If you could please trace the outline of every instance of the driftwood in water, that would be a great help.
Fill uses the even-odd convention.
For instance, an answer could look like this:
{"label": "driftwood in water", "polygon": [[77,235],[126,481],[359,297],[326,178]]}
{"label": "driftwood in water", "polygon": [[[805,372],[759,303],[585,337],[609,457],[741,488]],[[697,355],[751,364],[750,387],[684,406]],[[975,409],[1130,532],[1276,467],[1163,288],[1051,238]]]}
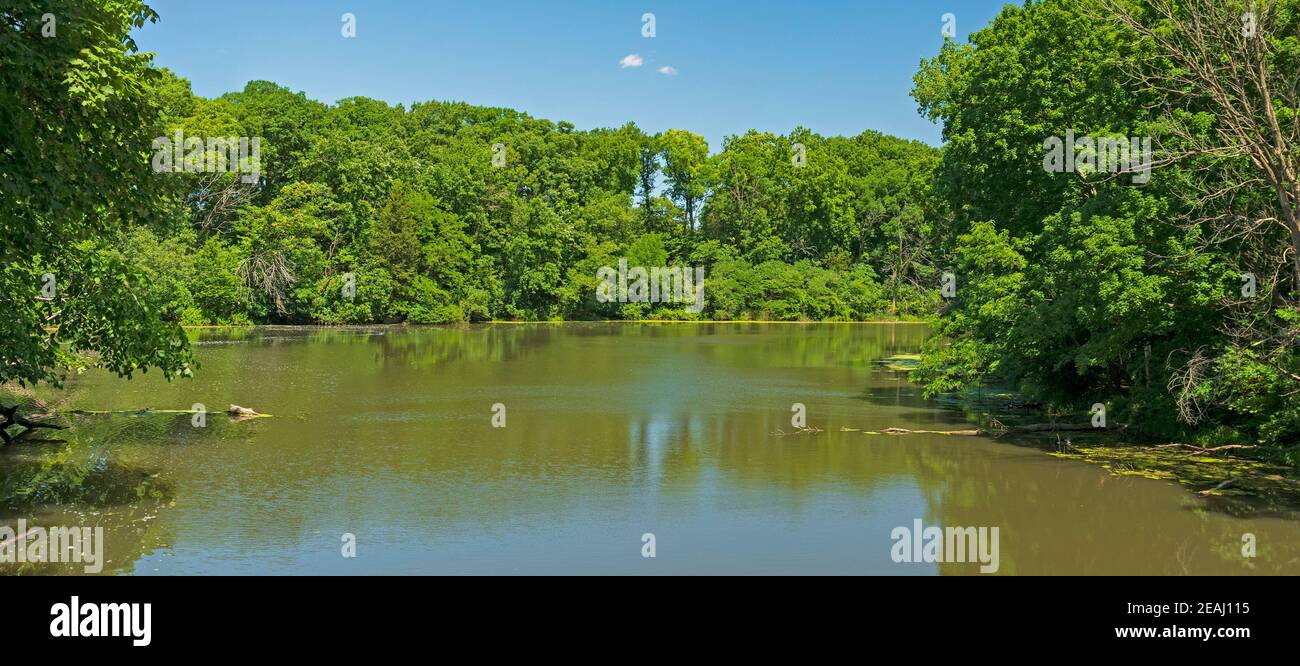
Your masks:
{"label": "driftwood in water", "polygon": [[1234,444],[1212,447],[1207,448],[1185,443],[1171,443],[1156,446],[1153,448],[1165,448],[1176,447],[1187,448],[1198,452],[1209,453],[1226,450],[1237,449],[1250,449],[1259,448],[1255,445],[1246,445]]}
{"label": "driftwood in water", "polygon": [[[929,434],[959,436],[999,435],[1007,433],[1025,433],[1040,432],[1110,430],[1122,430],[1127,426],[1117,425],[1110,427],[1095,427],[1090,424],[1031,424],[1020,426],[1006,426],[994,421],[993,427],[987,428],[955,430],[916,430],[893,427],[883,429],[879,431],[861,431],[865,434],[903,435],[910,434]],[[852,429],[842,428],[842,431],[855,431]]]}
{"label": "driftwood in water", "polygon": [[995,429],[991,432],[1020,432],[1024,433],[1031,432],[1104,431],[1124,430],[1127,426],[1123,424],[1116,424],[1112,426],[1095,426],[1090,423],[1072,424],[1044,423],[1040,424],[1031,424],[1019,426],[1004,426]]}
{"label": "driftwood in water", "polygon": [[[1113,431],[1126,429],[1126,425],[1118,424],[1108,427],[1095,427],[1090,424],[1031,424],[1020,426],[1006,426],[995,420],[987,428],[952,430],[918,430],[894,427],[885,428],[879,431],[863,430],[841,426],[840,432],[859,432],[869,435],[900,435],[921,434],[959,436],[995,436],[1007,433],[1022,433],[1068,431]],[[793,434],[778,430],[770,434],[774,436],[823,432],[819,427],[797,428]]]}
{"label": "driftwood in water", "polygon": [[892,435],[903,434],[935,434],[946,435],[969,436],[974,436],[987,433],[980,430],[957,430],[947,431],[925,430],[914,430],[902,428],[896,428],[890,427],[872,434],[888,434]]}
{"label": "driftwood in water", "polygon": [[797,427],[795,431],[790,433],[787,433],[780,429],[775,430],[771,435],[776,436],[784,436],[790,434],[814,434],[824,432],[821,428],[813,426],[807,427]]}
{"label": "driftwood in water", "polygon": [[[18,404],[10,407],[0,406],[0,417],[4,417],[0,424],[0,437],[3,441],[3,445],[6,446],[19,439],[23,438],[38,429],[50,429],[61,430],[66,428],[66,426],[42,422],[32,421],[17,414]],[[16,435],[9,435],[8,428],[15,425],[21,426],[25,429]],[[56,442],[61,440],[40,440],[44,441],[52,441]]]}
{"label": "driftwood in water", "polygon": [[1199,495],[1206,496],[1210,495],[1217,491],[1227,488],[1236,482],[1236,478],[1228,478],[1215,486],[1198,492]]}
{"label": "driftwood in water", "polygon": [[[155,409],[151,407],[146,407],[141,409],[131,410],[74,410],[68,413],[79,415],[92,416],[109,416],[114,415],[141,416],[210,413],[205,409]],[[224,412],[230,416],[232,421],[239,421],[247,419],[272,417],[272,415],[258,412],[249,408],[231,404],[228,409]]]}

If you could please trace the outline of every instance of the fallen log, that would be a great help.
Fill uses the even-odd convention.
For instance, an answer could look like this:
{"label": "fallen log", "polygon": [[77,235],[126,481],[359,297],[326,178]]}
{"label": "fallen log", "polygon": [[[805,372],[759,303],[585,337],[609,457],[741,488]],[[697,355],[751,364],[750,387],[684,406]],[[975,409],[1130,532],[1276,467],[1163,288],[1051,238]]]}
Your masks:
{"label": "fallen log", "polygon": [[[213,413],[206,410],[186,409],[156,409],[147,407],[136,410],[73,410],[69,413],[73,414],[91,416],[114,415],[144,416],[170,414],[186,414]],[[224,412],[233,417],[244,418],[265,418],[273,416],[234,405],[230,406],[244,411],[233,411],[227,410]]]}
{"label": "fallen log", "polygon": [[1225,480],[1213,487],[1198,492],[1199,495],[1207,496],[1217,491],[1227,488],[1236,482],[1236,478],[1230,478]]}
{"label": "fallen log", "polygon": [[987,433],[977,429],[943,431],[935,430],[914,430],[902,428],[891,427],[880,431],[863,431],[869,434],[887,434],[891,435],[912,434],[931,434],[946,435],[969,436],[976,436]]}
{"label": "fallen log", "polygon": [[[904,428],[891,427],[876,431],[861,430],[864,434],[885,435],[930,434],[960,436],[977,436],[984,435],[993,436],[1009,433],[1053,432],[1060,431],[1116,431],[1125,429],[1126,425],[1119,424],[1108,427],[1094,427],[1090,424],[1031,424],[1020,426],[1004,426],[999,423],[994,428],[986,428],[955,430],[916,430]],[[856,431],[856,430],[842,428],[842,431]]]}
{"label": "fallen log", "polygon": [[[0,406],[0,417],[3,417],[3,422],[0,422],[0,437],[3,441],[3,445],[6,446],[27,436],[38,429],[45,429],[64,430],[66,426],[30,420],[17,414],[18,405],[7,407]],[[15,425],[25,428],[14,436],[9,433],[8,429]]]}
{"label": "fallen log", "polygon": [[814,434],[824,432],[823,430],[815,426],[811,426],[807,427],[799,427],[793,432],[787,433],[780,429],[778,429],[770,434],[774,436],[784,436],[790,434]]}
{"label": "fallen log", "polygon": [[1159,445],[1152,448],[1169,448],[1173,447],[1180,448],[1184,448],[1203,453],[1208,453],[1226,450],[1239,449],[1253,449],[1258,448],[1257,445],[1250,445],[1232,444],[1207,448],[1185,443],[1172,443]]}
{"label": "fallen log", "polygon": [[1018,426],[1002,426],[996,432],[1018,432],[1022,433],[1031,432],[1066,432],[1079,431],[1083,432],[1090,431],[1112,431],[1123,430],[1127,428],[1127,424],[1117,424],[1106,426],[1095,426],[1090,423],[1072,424],[1043,423],[1041,424],[1030,424]]}

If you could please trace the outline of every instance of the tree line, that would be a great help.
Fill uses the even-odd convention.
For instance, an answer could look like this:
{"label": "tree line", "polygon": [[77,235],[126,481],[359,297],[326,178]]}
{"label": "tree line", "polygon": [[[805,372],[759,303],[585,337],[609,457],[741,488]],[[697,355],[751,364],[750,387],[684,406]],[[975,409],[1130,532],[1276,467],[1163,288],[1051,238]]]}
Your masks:
{"label": "tree line", "polygon": [[[159,289],[172,297],[169,309],[185,324],[306,323],[439,323],[492,320],[621,319],[664,318],[855,320],[891,315],[922,315],[935,310],[933,252],[937,213],[927,209],[929,178],[940,153],[924,144],[869,132],[853,137],[822,137],[801,128],[787,136],[753,131],[729,138],[712,156],[703,137],[681,129],[651,135],[633,125],[587,130],[510,110],[450,102],[416,103],[407,108],[360,97],[326,105],[269,82],[253,81],[240,91],[209,100],[192,94],[187,80],[159,70],[147,94],[159,104],[159,137],[259,137],[261,149],[256,183],[234,170],[160,173],[165,225],[132,227],[123,241]],[[707,273],[705,310],[694,314],[677,304],[603,303],[596,298],[597,272],[622,260],[633,266],[703,265]],[[218,161],[199,154],[200,165]]]}

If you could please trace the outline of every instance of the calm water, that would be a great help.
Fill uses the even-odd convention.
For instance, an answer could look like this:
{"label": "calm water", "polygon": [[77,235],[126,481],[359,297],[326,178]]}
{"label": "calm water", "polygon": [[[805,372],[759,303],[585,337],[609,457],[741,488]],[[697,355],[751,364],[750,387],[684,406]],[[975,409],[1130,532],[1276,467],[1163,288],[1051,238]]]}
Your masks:
{"label": "calm water", "polygon": [[[26,516],[33,524],[103,524],[108,534],[106,572],[142,574],[750,573],[971,574],[978,564],[894,563],[890,533],[897,526],[998,526],[1000,574],[1300,573],[1300,522],[1280,517],[1237,518],[1166,482],[1110,475],[1093,464],[1058,459],[1036,449],[972,437],[865,435],[840,428],[969,428],[960,415],[929,403],[878,360],[917,350],[927,331],[917,325],[569,324],[451,328],[285,329],[202,332],[195,347],[202,366],[195,378],[168,384],[150,375],[129,382],[92,374],[71,382],[70,409],[187,409],[196,402],[218,411],[235,402],[275,417],[239,422],[211,413],[205,428],[193,428],[188,414],[87,417],[79,428],[116,466],[151,475],[171,490],[170,503]],[[809,423],[825,432],[788,435],[792,402],[806,405]],[[1256,534],[1259,556],[1249,561],[1240,555],[1242,533]],[[341,557],[342,534],[356,534],[357,558]],[[656,558],[641,557],[644,533],[655,534]],[[505,404],[506,427],[492,427],[494,403]]]}

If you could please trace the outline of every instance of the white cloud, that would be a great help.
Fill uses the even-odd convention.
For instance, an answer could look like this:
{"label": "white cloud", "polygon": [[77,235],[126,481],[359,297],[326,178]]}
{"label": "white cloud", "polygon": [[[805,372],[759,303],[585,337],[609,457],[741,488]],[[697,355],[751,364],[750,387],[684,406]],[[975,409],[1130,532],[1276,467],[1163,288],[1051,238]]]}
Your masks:
{"label": "white cloud", "polygon": [[665,65],[657,70],[660,73],[666,75],[676,75],[678,72],[674,67]]}
{"label": "white cloud", "polygon": [[636,67],[642,66],[643,62],[643,58],[637,54],[629,54],[621,59],[619,62],[621,68]]}

